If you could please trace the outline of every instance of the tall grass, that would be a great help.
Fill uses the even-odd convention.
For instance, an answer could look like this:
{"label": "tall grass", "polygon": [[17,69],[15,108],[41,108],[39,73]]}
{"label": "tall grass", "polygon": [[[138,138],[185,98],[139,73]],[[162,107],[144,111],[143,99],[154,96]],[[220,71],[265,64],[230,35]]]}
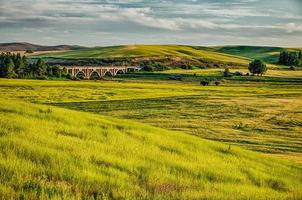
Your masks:
{"label": "tall grass", "polygon": [[141,199],[298,199],[302,197],[301,189],[302,185],[302,167],[289,162],[273,159],[263,155],[236,147],[205,140],[179,132],[170,131],[126,120],[120,120],[109,117],[62,109],[49,106],[37,105],[10,100],[0,100],[0,199],[7,199]]}

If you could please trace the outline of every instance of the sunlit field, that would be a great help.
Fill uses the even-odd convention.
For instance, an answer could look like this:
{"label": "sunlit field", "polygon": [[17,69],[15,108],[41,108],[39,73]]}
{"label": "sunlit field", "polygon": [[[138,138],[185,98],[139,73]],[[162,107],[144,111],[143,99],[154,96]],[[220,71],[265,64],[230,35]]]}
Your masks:
{"label": "sunlit field", "polygon": [[[302,80],[300,71],[278,70],[270,69],[265,76],[235,76],[227,78],[222,77],[223,69],[205,69],[203,70],[171,70],[154,73],[141,72],[123,75],[99,81],[73,81],[0,79],[0,161],[0,199],[190,199],[256,199],[301,199],[302,176]],[[172,74],[181,74],[182,80],[171,80]],[[201,86],[199,82],[203,80],[210,80],[210,86]],[[231,69],[232,72],[240,71],[246,73],[246,69]]]}
{"label": "sunlit field", "polygon": [[[233,78],[222,80],[219,86],[212,85],[206,87],[200,86],[198,81],[206,77],[221,76],[221,70],[211,69],[205,70],[186,71],[182,74],[187,74],[190,81],[146,80],[138,75],[135,80],[123,79],[116,81],[80,81],[76,82],[60,81],[7,80],[0,80],[0,91],[5,94],[4,99],[20,99],[30,102],[37,102],[43,104],[51,104],[61,107],[139,121],[158,127],[180,131],[203,138],[219,141],[229,144],[238,145],[251,150],[259,151],[300,161],[302,138],[301,132],[302,116],[302,95],[301,78],[292,77],[292,71],[282,71],[276,70],[269,73],[285,76],[280,78],[276,76],[273,80],[269,74],[265,77],[254,77],[255,81],[250,81],[247,76],[237,80]],[[172,73],[182,71],[166,71],[167,76]],[[196,72],[197,76],[189,75]]]}
{"label": "sunlit field", "polygon": [[286,161],[276,160],[265,155],[220,143],[207,141],[195,136],[191,136],[182,132],[174,132],[126,120],[119,120],[111,117],[73,111],[48,106],[36,105],[1,99],[0,105],[0,199],[7,199],[141,199],[219,199],[223,198],[234,199],[297,199],[301,198],[302,176],[302,169],[299,165]]}
{"label": "sunlit field", "polygon": [[262,0],[187,0],[183,1],[147,0],[46,0],[42,1],[0,0],[0,200],[302,200],[302,1],[296,0],[276,1]]}

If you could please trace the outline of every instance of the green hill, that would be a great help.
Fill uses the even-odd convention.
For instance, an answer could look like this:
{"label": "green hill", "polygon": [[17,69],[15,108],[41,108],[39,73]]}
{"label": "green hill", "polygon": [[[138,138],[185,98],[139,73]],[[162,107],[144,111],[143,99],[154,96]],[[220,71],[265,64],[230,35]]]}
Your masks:
{"label": "green hill", "polygon": [[285,51],[297,51],[302,50],[302,48],[289,48],[273,47],[253,46],[225,46],[221,47],[213,47],[215,48],[217,52],[229,54],[239,56],[246,57],[252,59],[260,59],[266,62],[275,64],[274,63],[278,62],[278,60],[280,52]]}
{"label": "green hill", "polygon": [[92,114],[73,111],[48,106],[36,105],[3,99],[0,103],[0,199],[145,199],[280,199],[301,199],[302,175],[302,168],[286,161],[276,160],[257,153],[234,147],[230,149],[227,145],[200,139],[196,137],[149,126],[125,120],[119,120]]}
{"label": "green hill", "polygon": [[207,48],[195,48],[191,46],[173,45],[129,45],[127,46],[99,47],[91,48],[86,48],[78,50],[74,50],[62,52],[57,52],[42,54],[38,55],[38,57],[51,58],[65,58],[69,59],[82,58],[129,58],[152,57],[163,57],[165,56],[180,57],[192,59],[196,58],[200,58],[219,61],[224,62],[230,62],[244,64],[248,63],[248,59],[237,56],[224,54],[225,53],[216,52]]}

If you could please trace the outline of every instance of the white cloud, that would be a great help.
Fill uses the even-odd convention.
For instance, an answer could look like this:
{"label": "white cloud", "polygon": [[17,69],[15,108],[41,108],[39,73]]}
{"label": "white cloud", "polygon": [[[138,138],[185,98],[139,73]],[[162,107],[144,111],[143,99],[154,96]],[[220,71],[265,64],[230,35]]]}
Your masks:
{"label": "white cloud", "polygon": [[[255,7],[257,1],[262,5],[265,0],[261,1],[257,0],[240,0],[221,1],[206,2],[198,0],[175,1],[169,0],[59,0],[0,0],[0,25],[4,28],[9,28],[15,32],[30,32],[30,30],[46,35],[62,32],[65,35],[72,35],[76,31],[87,34],[87,32],[94,34],[104,32],[117,35],[118,33],[137,34],[144,38],[149,34],[160,33],[170,35],[172,32],[180,37],[192,33],[192,35],[205,34],[221,37],[243,38],[246,36],[255,37],[272,36],[276,37],[284,35],[296,35],[302,32],[302,26],[298,19],[302,19],[302,14],[298,14],[293,12],[286,12],[274,7],[268,9],[261,6]],[[160,41],[166,37],[156,38]]]}

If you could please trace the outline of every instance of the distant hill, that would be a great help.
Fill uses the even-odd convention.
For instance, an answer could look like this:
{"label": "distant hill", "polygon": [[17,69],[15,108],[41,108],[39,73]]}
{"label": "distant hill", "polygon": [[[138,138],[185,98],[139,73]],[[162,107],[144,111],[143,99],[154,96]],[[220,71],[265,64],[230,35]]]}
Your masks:
{"label": "distant hill", "polygon": [[28,50],[37,51],[54,51],[69,50],[73,50],[83,48],[83,47],[71,45],[67,45],[49,46],[45,46],[28,43],[23,42],[21,43],[0,43],[0,51],[10,52],[15,51],[24,51]]}
{"label": "distant hill", "polygon": [[158,60],[159,58],[165,59],[169,59],[169,62],[164,62],[169,66],[175,66],[175,61],[177,66],[185,63],[190,65],[197,66],[202,66],[214,65],[221,66],[222,63],[232,63],[233,66],[240,65],[245,65],[249,62],[248,58],[216,52],[214,49],[210,49],[205,47],[198,47],[179,45],[127,45],[125,46],[97,47],[73,50],[61,52],[48,52],[32,56],[37,57],[63,59],[111,59],[126,58],[129,60],[138,60],[138,59],[146,61],[154,60],[158,59],[156,62],[162,62]]}
{"label": "distant hill", "polygon": [[252,59],[260,59],[268,63],[274,63],[278,62],[278,60],[280,52],[285,51],[297,51],[302,50],[302,48],[290,48],[274,47],[254,46],[223,46],[221,47],[214,47],[214,49],[218,52],[223,53],[240,56],[246,57]]}
{"label": "distant hill", "polygon": [[[181,65],[185,65],[196,66],[197,68],[208,67],[227,67],[247,65],[251,59],[260,59],[268,63],[276,64],[278,60],[279,53],[286,50],[289,51],[297,51],[302,50],[302,48],[289,48],[275,47],[253,46],[228,46],[206,47],[198,46],[176,45],[127,45],[103,47],[95,47],[89,48],[77,46],[64,45],[52,46],[45,46],[27,43],[0,43],[0,51],[21,51],[32,50],[35,54],[28,54],[33,59],[42,57],[48,61],[46,62],[54,62],[54,64],[79,64],[80,60],[84,60],[82,64],[92,64],[91,61],[102,60],[100,59],[107,60],[104,62],[113,64],[117,60],[125,62],[129,64],[146,63],[160,63],[167,66],[181,67]],[[104,64],[102,63],[92,63],[95,64]]]}

